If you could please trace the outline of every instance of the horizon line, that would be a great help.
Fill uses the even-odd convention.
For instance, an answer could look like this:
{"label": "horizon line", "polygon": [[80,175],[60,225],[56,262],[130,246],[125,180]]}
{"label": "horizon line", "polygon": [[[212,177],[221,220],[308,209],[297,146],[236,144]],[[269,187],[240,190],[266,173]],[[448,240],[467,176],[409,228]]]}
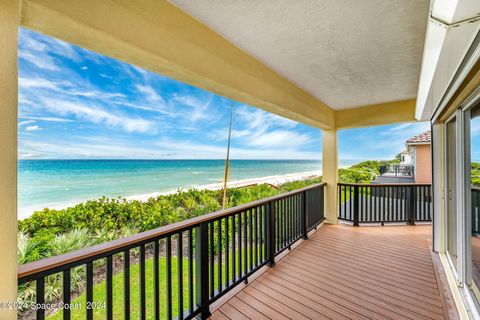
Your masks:
{"label": "horizon line", "polygon": [[[216,160],[227,160],[223,158],[19,158],[16,160],[36,160],[34,161],[45,160],[50,161],[54,160],[63,161],[72,160],[81,161],[98,160],[131,161],[167,161],[190,160],[203,160],[207,161]],[[232,160],[270,160],[278,161],[291,160],[302,160],[311,161],[322,160],[322,158],[307,159],[301,158],[274,158],[270,159],[262,158],[233,158]],[[339,158],[339,160],[392,160],[389,158],[374,159],[370,158]]]}

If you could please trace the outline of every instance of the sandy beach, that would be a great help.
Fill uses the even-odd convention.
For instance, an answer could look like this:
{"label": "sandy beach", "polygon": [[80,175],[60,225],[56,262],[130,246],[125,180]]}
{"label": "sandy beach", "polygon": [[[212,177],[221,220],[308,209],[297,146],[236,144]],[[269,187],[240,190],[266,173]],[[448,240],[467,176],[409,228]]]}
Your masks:
{"label": "sandy beach", "polygon": [[[323,171],[319,170],[317,171],[312,171],[297,173],[282,175],[268,176],[256,178],[237,180],[228,181],[228,188],[233,188],[266,183],[276,185],[291,181],[300,180],[321,175]],[[223,188],[223,183],[219,182],[220,183],[214,183],[201,185],[187,186],[181,186],[177,189],[160,192],[156,192],[123,197],[129,200],[147,201],[148,199],[162,195],[166,195],[175,193],[179,190],[183,189],[185,190],[189,189],[206,190],[218,190]],[[19,220],[27,218],[32,215],[36,211],[40,211],[47,207],[50,209],[59,210],[67,208],[91,199],[86,199],[82,200],[74,201],[59,204],[42,206],[40,207],[30,207],[18,213],[18,218]]]}
{"label": "sandy beach", "polygon": [[[274,176],[270,176],[258,178],[246,179],[233,181],[229,181],[227,185],[228,188],[233,188],[266,183],[276,185],[291,181],[300,180],[321,175],[321,171],[313,171],[309,172],[306,172],[291,174]],[[149,199],[149,198],[176,193],[177,189],[164,192],[159,192],[137,195],[129,196],[125,198],[128,200],[134,200],[145,201]],[[214,183],[210,184],[196,186],[190,187],[198,190],[218,190],[223,188],[223,183]]]}

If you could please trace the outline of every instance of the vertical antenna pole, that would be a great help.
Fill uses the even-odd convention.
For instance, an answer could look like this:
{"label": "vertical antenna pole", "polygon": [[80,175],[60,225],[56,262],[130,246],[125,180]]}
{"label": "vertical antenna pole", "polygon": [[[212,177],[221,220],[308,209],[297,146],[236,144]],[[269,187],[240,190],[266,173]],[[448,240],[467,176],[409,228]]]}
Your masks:
{"label": "vertical antenna pole", "polygon": [[225,169],[224,182],[223,191],[222,208],[224,209],[226,205],[227,189],[227,184],[229,169],[229,164],[230,150],[231,140],[232,120],[233,111],[231,108],[230,113],[229,130],[228,137],[228,141],[227,152]]}

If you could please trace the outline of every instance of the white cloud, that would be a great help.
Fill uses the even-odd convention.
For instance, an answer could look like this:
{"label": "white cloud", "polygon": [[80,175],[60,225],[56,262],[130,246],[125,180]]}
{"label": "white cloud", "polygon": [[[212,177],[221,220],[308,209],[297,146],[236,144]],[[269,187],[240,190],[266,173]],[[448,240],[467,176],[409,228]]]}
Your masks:
{"label": "white cloud", "polygon": [[153,102],[159,102],[163,104],[164,102],[162,98],[156,91],[154,88],[148,85],[142,85],[138,84],[134,87],[136,87],[137,91],[145,95],[145,97],[148,101]]}
{"label": "white cloud", "polygon": [[212,122],[216,119],[218,115],[216,113],[209,109],[213,98],[213,94],[209,94],[201,100],[197,97],[192,95],[181,95],[177,94],[172,97],[173,102],[182,105],[192,108],[182,115],[191,122],[206,121]]}
{"label": "white cloud", "polygon": [[306,134],[298,134],[297,132],[284,130],[276,130],[271,132],[265,132],[248,140],[248,145],[264,148],[278,147],[279,148],[296,148],[308,143],[312,140],[310,136]]}
{"label": "white cloud", "polygon": [[[29,119],[33,119],[29,121],[36,122],[32,120],[35,120],[47,122],[57,122],[62,123],[69,122],[73,122],[73,120],[69,119],[60,118],[56,117],[49,117],[31,116],[23,116],[20,118]],[[23,121],[26,122],[28,121]]]}
{"label": "white cloud", "polygon": [[174,113],[157,108],[144,105],[137,104],[124,101],[116,101],[118,102],[113,102],[117,105],[135,109],[140,110],[149,111],[158,113],[170,116],[174,116],[175,115]]}
{"label": "white cloud", "polygon": [[[188,141],[172,140],[167,141],[162,141],[156,144],[156,146],[165,153],[169,154],[173,158],[204,159],[224,159],[226,154],[226,146],[222,147],[199,143],[193,143]],[[319,159],[321,155],[321,152],[305,152],[290,148],[277,148],[263,149],[247,148],[231,147],[231,155],[232,159]]]}
{"label": "white cloud", "polygon": [[[43,78],[33,78],[19,77],[18,81],[20,89],[45,89],[57,91],[55,90],[61,90],[60,85],[58,82],[53,81]],[[64,86],[68,84],[69,83],[63,83]]]}
{"label": "white cloud", "polygon": [[[242,128],[232,128],[232,138],[236,139],[236,143],[239,144],[256,148],[287,148],[300,149],[309,143],[313,141],[312,137],[308,134],[303,134],[293,130],[298,124],[297,122],[269,113],[259,109],[248,108],[243,106],[235,110],[234,115],[236,125]],[[228,130],[227,128],[213,130],[210,136],[214,139],[222,141],[226,139]]]}
{"label": "white cloud", "polygon": [[27,124],[35,123],[35,121],[33,120],[27,120],[25,121],[18,122],[20,123],[18,125],[19,127]]}
{"label": "white cloud", "polygon": [[145,133],[154,132],[154,123],[150,121],[140,118],[134,118],[122,115],[110,113],[103,109],[98,107],[93,107],[82,103],[56,99],[43,99],[42,102],[43,108],[61,115],[73,115],[79,119],[85,120],[94,123],[103,123],[110,127],[120,128],[128,132],[140,132]]}
{"label": "white cloud", "polygon": [[54,61],[50,56],[46,55],[38,55],[30,52],[20,51],[18,55],[19,57],[20,58],[31,63],[39,68],[40,68],[51,71],[58,71],[59,69],[56,65]]}
{"label": "white cloud", "polygon": [[83,60],[81,56],[77,53],[73,45],[70,44],[52,37],[43,37],[29,30],[22,28],[20,30],[19,42],[20,46],[20,52],[27,52],[34,53],[38,56],[43,58],[50,57],[51,59],[51,54],[61,55],[62,56],[76,62],[79,62]]}
{"label": "white cloud", "polygon": [[41,130],[41,128],[39,126],[35,125],[33,126],[27,126],[25,129],[25,131],[29,131],[28,132]]}

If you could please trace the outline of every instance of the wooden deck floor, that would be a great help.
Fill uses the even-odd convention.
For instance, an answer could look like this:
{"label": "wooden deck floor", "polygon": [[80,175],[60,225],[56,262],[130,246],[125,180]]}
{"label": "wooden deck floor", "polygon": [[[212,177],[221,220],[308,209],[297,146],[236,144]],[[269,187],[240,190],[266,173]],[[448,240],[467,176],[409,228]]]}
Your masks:
{"label": "wooden deck floor", "polygon": [[433,266],[427,238],[431,233],[431,226],[354,227],[342,225],[326,225],[319,229],[309,240],[302,243],[282,259],[273,267],[261,275],[213,312],[211,319],[413,319],[445,319],[445,315],[440,292]]}

